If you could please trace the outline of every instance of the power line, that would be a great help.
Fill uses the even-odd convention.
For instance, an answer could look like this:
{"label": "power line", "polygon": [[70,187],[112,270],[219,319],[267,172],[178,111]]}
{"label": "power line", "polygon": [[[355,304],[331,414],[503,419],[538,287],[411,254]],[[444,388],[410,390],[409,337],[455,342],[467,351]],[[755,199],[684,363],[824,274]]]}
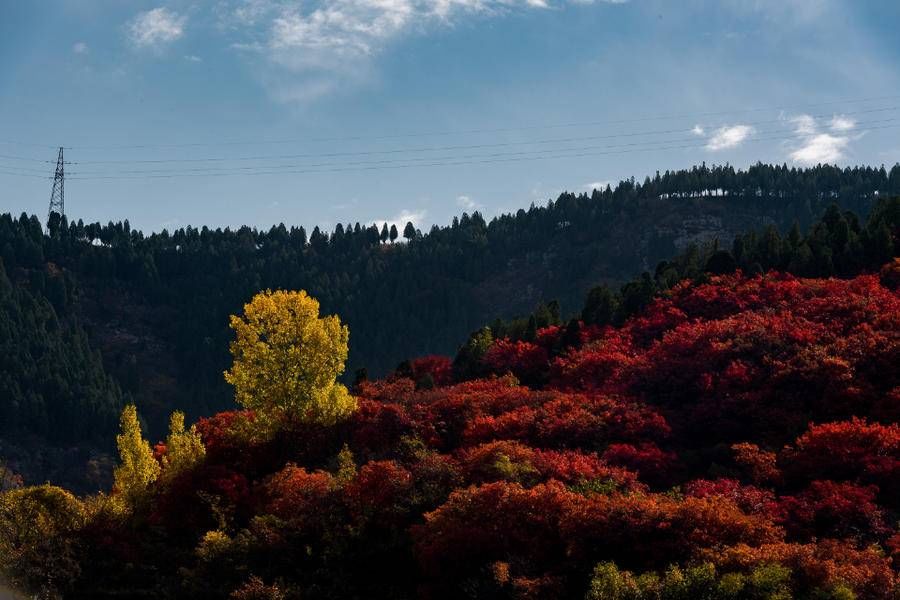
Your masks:
{"label": "power line", "polygon": [[[692,129],[679,128],[675,129],[607,134],[583,136],[475,144],[396,148],[389,149],[334,152],[246,156],[236,157],[217,157],[125,160],[125,159],[75,161],[69,164],[81,165],[94,164],[152,164],[255,161],[306,158],[326,158],[380,155],[426,152],[485,149],[529,145],[564,143],[598,140],[684,133],[691,133]],[[900,106],[892,106],[847,113],[843,114],[850,116],[875,113],[896,111]],[[753,126],[784,122],[783,118],[771,120],[749,122],[744,125]],[[810,117],[817,120],[834,116],[822,114]],[[723,127],[723,124],[708,126],[712,129]]]}
{"label": "power line", "polygon": [[[70,179],[84,180],[119,179],[127,178],[131,179],[152,178],[165,178],[221,175],[331,172],[338,171],[369,170],[380,167],[389,168],[403,168],[499,162],[512,157],[516,160],[536,160],[577,156],[598,150],[609,150],[598,155],[682,148],[704,148],[708,142],[695,141],[695,137],[682,139],[656,140],[623,144],[534,150],[496,153],[389,159],[373,161],[346,161],[299,164],[208,167],[189,169],[152,169],[117,171],[75,171]],[[784,134],[774,130],[755,133],[745,141],[752,142],[775,140],[803,139],[809,135],[800,133]],[[875,126],[880,123],[895,122],[897,118],[858,123],[854,131],[863,132],[891,128],[896,126]],[[5,174],[24,176],[24,173],[5,171]],[[622,150],[627,148],[636,148],[636,150]]]}
{"label": "power line", "polygon": [[8,171],[0,170],[0,174],[11,176],[23,177],[28,178],[34,178],[44,180],[48,180],[53,178],[45,175],[44,176],[25,173],[21,173]]}
{"label": "power line", "polygon": [[421,137],[429,137],[537,130],[634,123],[647,121],[698,118],[780,110],[791,110],[799,108],[813,108],[841,104],[861,103],[900,98],[900,94],[858,99],[842,100],[812,104],[776,107],[744,109],[702,113],[647,116],[628,119],[575,122],[549,125],[538,125],[498,128],[486,128],[465,130],[420,132],[374,136],[353,136],[310,138],[292,138],[277,140],[261,140],[255,141],[239,140],[212,142],[200,142],[180,144],[151,144],[108,146],[87,146],[75,147],[82,150],[169,148],[232,145],[248,145],[287,144],[301,142],[320,142],[382,140]]}
{"label": "power line", "polygon": [[[232,171],[250,171],[262,169],[285,169],[342,166],[363,166],[388,164],[405,162],[410,163],[434,161],[500,157],[546,153],[625,148],[641,146],[690,142],[697,142],[697,137],[658,140],[610,145],[531,150],[512,152],[501,152],[490,154],[473,154],[458,156],[448,156],[410,157],[365,161],[337,161],[303,164],[232,166],[220,167],[216,166],[182,169],[171,168],[130,170],[104,170],[96,171],[84,170],[74,171],[74,175],[132,174],[185,173],[226,173]],[[792,134],[786,135],[776,130],[756,132],[751,138],[772,134],[780,134],[775,138],[762,138],[765,139],[790,139],[807,137],[806,134]],[[855,128],[856,131],[867,131],[875,125],[900,120],[900,118],[891,118],[857,124],[864,126]]]}
{"label": "power line", "polygon": [[[65,150],[108,150],[203,147],[213,146],[287,144],[302,142],[369,141],[423,137],[429,137],[542,130],[603,125],[611,125],[681,119],[691,119],[763,112],[793,110],[891,100],[900,98],[900,94],[887,95],[862,98],[852,98],[825,102],[705,112],[658,115],[648,115],[627,119],[586,121],[551,124],[528,125],[496,128],[478,128],[459,130],[427,131],[385,135],[274,139],[270,140],[233,140],[181,143],[153,143],[126,145],[87,145],[65,146]],[[10,140],[0,140],[0,144],[13,145],[40,148],[57,148],[59,145],[43,144]]]}
{"label": "power line", "polygon": [[[87,181],[184,178],[201,177],[216,177],[240,175],[254,176],[269,175],[308,174],[414,168],[456,166],[478,164],[485,164],[586,157],[639,152],[649,152],[670,150],[706,148],[708,142],[673,145],[664,145],[619,150],[593,151],[586,149],[572,149],[572,153],[558,153],[561,151],[544,151],[544,155],[523,156],[513,157],[508,155],[482,160],[458,160],[462,157],[428,163],[403,163],[387,165],[355,166],[337,166],[325,169],[304,168],[295,170],[266,170],[241,173],[236,172],[196,173],[176,173],[145,175],[123,175],[80,177],[70,178]],[[788,136],[757,137],[745,140],[748,144],[764,141],[798,139],[809,136],[796,134]],[[860,131],[872,131],[900,127],[900,124],[895,124],[856,130]],[[261,166],[260,169],[270,169],[274,168]]]}
{"label": "power line", "polygon": [[[706,142],[689,144],[685,146],[670,146],[684,142],[694,142],[695,137],[684,139],[647,140],[638,142],[597,146],[558,148],[544,148],[520,151],[441,156],[401,157],[378,160],[320,162],[309,164],[297,164],[206,167],[188,169],[172,168],[130,170],[89,170],[70,172],[70,179],[88,180],[128,178],[132,179],[222,175],[330,172],[379,168],[403,168],[465,164],[478,164],[516,157],[515,160],[539,160],[556,158],[554,154],[577,152],[576,157],[587,151],[646,147],[643,151],[654,151],[659,144],[665,145],[658,149],[699,148],[706,146]],[[531,146],[606,139],[625,138],[691,132],[685,128],[668,130],[635,132],[484,144],[434,146],[348,152],[292,154],[248,157],[217,157],[176,159],[88,161],[55,161],[58,167],[62,165],[135,163],[144,164],[218,163],[303,158],[341,158],[459,150],[481,150],[519,146]],[[7,165],[0,163],[0,174],[14,176],[47,179],[44,169],[20,165]],[[896,117],[854,124],[854,132],[882,129],[874,124],[897,121]],[[790,139],[807,137],[807,134],[796,133],[792,135],[763,138],[759,136],[780,132],[774,131],[755,132],[748,141],[762,141],[768,139]],[[862,110],[844,114],[845,116],[895,111],[900,107],[892,106]],[[0,159],[49,163],[53,161],[12,155],[0,155]],[[771,123],[785,123],[785,118],[744,123],[749,126]],[[834,116],[822,114],[809,117],[816,120]],[[708,130],[713,131],[716,126],[709,126]],[[563,154],[560,158],[574,155]]]}

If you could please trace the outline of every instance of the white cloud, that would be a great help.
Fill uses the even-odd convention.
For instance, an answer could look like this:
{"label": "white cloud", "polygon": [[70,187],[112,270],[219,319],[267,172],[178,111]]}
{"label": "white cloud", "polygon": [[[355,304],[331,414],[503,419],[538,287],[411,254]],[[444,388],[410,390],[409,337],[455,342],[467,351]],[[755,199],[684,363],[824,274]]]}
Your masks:
{"label": "white cloud", "polygon": [[482,208],[482,205],[475,201],[468,195],[461,195],[457,197],[457,205],[462,208],[467,212],[472,212]]}
{"label": "white cloud", "polygon": [[406,225],[409,221],[418,229],[423,225],[427,212],[425,209],[417,210],[413,210],[403,209],[399,214],[389,219],[376,220],[375,223],[380,230],[385,223],[390,230],[391,225],[396,226],[401,236]]}
{"label": "white cloud", "polygon": [[159,48],[182,37],[184,33],[184,29],[188,18],[163,7],[159,7],[148,11],[140,13],[132,20],[128,28],[130,40],[137,48]]}
{"label": "white cloud", "polygon": [[835,115],[827,125],[832,133],[820,132],[817,122],[812,116],[804,114],[791,119],[798,137],[799,141],[790,152],[790,158],[797,163],[810,166],[822,163],[835,163],[841,160],[844,156],[851,139],[848,133],[856,127],[855,121],[847,117]]}
{"label": "white cloud", "polygon": [[802,145],[791,153],[791,158],[795,161],[807,165],[815,165],[821,163],[833,163],[843,158],[843,152],[849,142],[849,138],[824,133],[809,137]]}
{"label": "white cloud", "polygon": [[[229,0],[219,12],[223,27],[236,31],[239,38],[233,45],[236,49],[257,54],[280,72],[261,75],[268,82],[275,96],[288,101],[306,101],[329,93],[344,83],[359,81],[369,77],[371,61],[391,44],[405,36],[426,31],[430,28],[452,26],[461,18],[474,15],[497,16],[515,11],[551,8],[549,0],[313,0],[301,3],[294,0]],[[584,0],[556,0],[557,3],[584,3]],[[285,81],[284,70],[293,75],[293,82]],[[621,0],[597,0],[602,2],[619,4]]]}
{"label": "white cloud", "polygon": [[84,42],[78,42],[74,44],[72,49],[75,54],[85,54],[89,51],[88,45]]}
{"label": "white cloud", "polygon": [[284,11],[273,20],[269,47],[277,52],[295,49],[303,49],[314,52],[324,50],[348,54],[370,54],[380,41],[390,38],[404,28],[414,16],[414,8],[408,0],[338,0],[321,6],[313,11],[304,13],[300,7]]}
{"label": "white cloud", "polygon": [[607,186],[611,185],[611,181],[605,180],[603,181],[597,181],[589,183],[583,185],[581,189],[587,193],[591,193],[595,190],[604,190]]}
{"label": "white cloud", "polygon": [[838,115],[835,115],[830,122],[830,127],[833,131],[842,132],[848,131],[854,129],[857,123],[853,119]]}
{"label": "white cloud", "polygon": [[754,128],[747,125],[734,125],[732,126],[725,126],[715,130],[708,140],[706,145],[706,149],[712,151],[716,151],[734,148],[741,144],[754,133]]}
{"label": "white cloud", "polygon": [[705,132],[704,128],[699,125],[695,125],[692,129],[691,132],[695,135],[700,136],[704,136]]}
{"label": "white cloud", "polygon": [[203,61],[204,60],[200,57],[195,55],[185,55],[185,60],[195,63],[202,63]]}
{"label": "white cloud", "polygon": [[813,135],[817,130],[817,126],[815,120],[812,116],[805,114],[793,118],[790,120],[795,126],[796,133],[802,135]]}

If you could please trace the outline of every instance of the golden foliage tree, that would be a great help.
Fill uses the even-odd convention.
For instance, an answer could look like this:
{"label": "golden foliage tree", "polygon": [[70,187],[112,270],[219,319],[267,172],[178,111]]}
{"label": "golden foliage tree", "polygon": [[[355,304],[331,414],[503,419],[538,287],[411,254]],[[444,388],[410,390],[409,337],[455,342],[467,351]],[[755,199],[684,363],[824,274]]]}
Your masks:
{"label": "golden foliage tree", "polygon": [[230,349],[234,359],[232,368],[224,373],[226,381],[234,386],[237,402],[267,418],[285,417],[305,422],[332,424],[348,416],[356,409],[356,401],[344,386],[335,381],[343,371],[348,353],[349,329],[335,316],[319,317],[319,302],[302,291],[266,291],[258,294],[244,307],[244,317],[232,316],[230,324],[236,335]]}
{"label": "golden foliage tree", "polygon": [[149,485],[153,483],[159,476],[161,467],[154,457],[149,443],[142,438],[141,429],[135,405],[127,405],[123,411],[120,420],[121,433],[117,437],[117,442],[121,463],[114,471],[114,488],[117,494],[130,506],[134,506],[144,495]]}
{"label": "golden foliage tree", "polygon": [[58,487],[46,485],[22,488],[0,493],[0,575],[15,587],[43,598],[59,598],[78,576],[81,570],[76,555],[76,533],[85,523],[85,513],[82,503],[70,493]]}
{"label": "golden foliage tree", "polygon": [[170,415],[169,434],[166,440],[166,453],[162,458],[163,466],[162,477],[166,480],[170,480],[179,474],[192,468],[198,464],[204,459],[206,451],[195,425],[193,425],[186,431],[184,421],[184,413],[177,411]]}

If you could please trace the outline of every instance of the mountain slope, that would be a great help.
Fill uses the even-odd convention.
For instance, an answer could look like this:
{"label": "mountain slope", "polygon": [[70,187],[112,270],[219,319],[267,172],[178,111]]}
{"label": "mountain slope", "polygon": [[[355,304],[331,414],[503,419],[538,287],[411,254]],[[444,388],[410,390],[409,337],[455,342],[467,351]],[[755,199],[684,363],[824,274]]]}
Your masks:
{"label": "mountain slope", "polygon": [[539,302],[558,299],[564,316],[576,313],[587,290],[600,282],[618,283],[695,244],[717,239],[726,244],[738,233],[770,226],[786,231],[795,221],[804,229],[834,201],[864,217],[881,194],[900,191],[900,170],[819,168],[800,170],[758,164],[747,171],[705,166],[668,173],[641,182],[623,181],[614,189],[596,190],[590,195],[562,194],[555,202],[486,221],[477,213],[426,233],[407,230],[408,243],[385,243],[389,234],[372,226],[338,226],[331,234],[280,225],[264,232],[244,227],[233,231],[188,228],[146,236],[124,223],[106,225],[53,221],[46,236],[29,235],[34,219],[0,218],[0,251],[7,269],[38,269],[31,261],[35,252],[59,266],[75,284],[73,311],[89,330],[92,346],[101,350],[106,370],[137,400],[155,433],[160,433],[170,408],[179,407],[194,417],[231,404],[231,392],[220,375],[228,363],[228,315],[237,312],[256,291],[266,288],[305,289],[321,300],[324,312],[338,312],[353,331],[347,377],[363,366],[373,375],[385,374],[406,357],[434,352],[453,353],[469,332],[494,318],[529,313]]}

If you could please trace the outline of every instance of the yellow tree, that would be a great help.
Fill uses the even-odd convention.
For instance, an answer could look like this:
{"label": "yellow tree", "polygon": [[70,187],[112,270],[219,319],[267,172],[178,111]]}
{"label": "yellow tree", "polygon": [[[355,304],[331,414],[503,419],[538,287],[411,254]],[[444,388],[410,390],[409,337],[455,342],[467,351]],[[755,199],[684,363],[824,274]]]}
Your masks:
{"label": "yellow tree", "polygon": [[[17,489],[0,493],[0,581],[8,581],[16,588],[29,592],[36,598],[61,598],[66,590],[81,573],[76,551],[78,542],[77,533],[85,523],[85,512],[82,502],[70,493],[60,488],[46,484],[38,486]],[[6,598],[2,585],[0,585],[0,597]]]}
{"label": "yellow tree", "polygon": [[163,457],[163,466],[162,477],[166,480],[170,480],[179,474],[192,468],[202,461],[206,453],[202,440],[194,424],[189,430],[185,430],[184,419],[184,413],[177,411],[170,416],[169,433],[166,442],[166,453]]}
{"label": "yellow tree", "polygon": [[123,498],[128,505],[133,507],[144,495],[149,485],[156,480],[160,472],[160,466],[154,457],[149,443],[141,437],[141,429],[135,405],[127,405],[123,411],[120,420],[121,433],[117,437],[117,442],[121,463],[114,471],[114,488],[119,496]]}
{"label": "yellow tree", "polygon": [[335,316],[319,317],[319,302],[302,291],[267,291],[256,295],[244,308],[244,317],[231,316],[230,324],[237,337],[230,346],[234,366],[224,374],[226,381],[234,386],[237,402],[268,419],[286,418],[327,425],[332,424],[350,415],[356,409],[356,401],[344,386],[335,381],[343,371],[348,352],[349,329]]}

